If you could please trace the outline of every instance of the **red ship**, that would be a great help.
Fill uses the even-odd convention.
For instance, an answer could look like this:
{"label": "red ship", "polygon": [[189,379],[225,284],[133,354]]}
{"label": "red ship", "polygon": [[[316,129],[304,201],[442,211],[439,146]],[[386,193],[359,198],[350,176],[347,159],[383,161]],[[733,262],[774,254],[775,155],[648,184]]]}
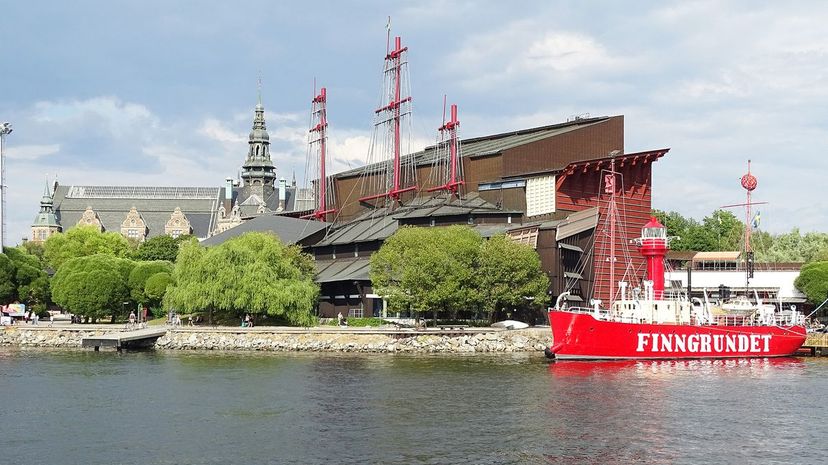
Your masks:
{"label": "red ship", "polygon": [[[795,310],[779,312],[771,305],[756,305],[752,311],[734,312],[717,311],[698,299],[666,298],[664,283],[664,259],[670,243],[666,228],[654,217],[643,227],[641,236],[633,241],[647,261],[647,276],[651,279],[641,281],[642,288],[630,289],[629,282],[619,281],[617,293],[610,265],[610,303],[603,309],[601,300],[593,299],[590,307],[567,306],[568,292],[562,293],[548,313],[554,343],[545,352],[548,357],[561,360],[632,359],[676,359],[774,357],[789,356],[798,350],[806,339],[805,318]],[[612,163],[609,175],[605,176],[604,192],[609,195],[608,220],[612,225],[615,220],[615,187],[617,174]],[[742,182],[749,194],[757,184],[749,171]],[[748,248],[745,256],[752,260],[752,254]],[[611,235],[609,244],[616,244]],[[609,227],[613,235],[616,228]],[[616,255],[611,248],[610,257]]]}

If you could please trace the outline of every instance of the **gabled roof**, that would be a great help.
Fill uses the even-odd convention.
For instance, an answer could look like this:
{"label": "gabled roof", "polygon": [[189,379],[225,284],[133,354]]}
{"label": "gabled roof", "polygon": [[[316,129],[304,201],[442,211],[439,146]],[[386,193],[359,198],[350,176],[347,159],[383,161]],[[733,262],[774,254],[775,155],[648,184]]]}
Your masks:
{"label": "gabled roof", "polygon": [[[415,198],[409,203],[394,210],[384,207],[367,211],[355,219],[343,225],[331,230],[326,238],[315,245],[322,246],[383,240],[392,235],[406,219],[469,215],[476,216],[496,215],[503,216],[511,214],[520,215],[521,211],[505,211],[484,200],[476,193],[472,193],[465,199],[459,200],[455,199],[451,201],[443,197],[426,198],[422,197]],[[512,225],[504,225],[503,233],[507,227]]]}
{"label": "gabled roof", "polygon": [[[606,121],[609,117],[582,118],[568,122],[479,137],[460,140],[462,157],[474,157],[492,155],[519,146],[562,134]],[[416,161],[417,166],[431,164],[437,155],[436,146],[430,146],[421,151],[410,154],[403,157],[405,164],[412,156]],[[361,174],[367,168],[363,166],[336,174],[335,177],[342,178]]]}
{"label": "gabled roof", "polygon": [[306,220],[272,214],[266,214],[247,220],[241,224],[209,238],[200,243],[205,246],[211,246],[220,244],[232,238],[237,237],[247,232],[272,232],[285,244],[296,244],[326,228],[331,225],[325,222]]}
{"label": "gabled roof", "polygon": [[342,281],[369,280],[370,262],[370,257],[355,257],[333,260],[317,260],[315,264],[317,272],[315,279],[316,282],[320,283]]}
{"label": "gabled roof", "polygon": [[148,228],[148,238],[165,234],[165,226],[176,207],[180,207],[191,224],[195,236],[201,238],[207,237],[214,227],[213,224],[223,189],[214,187],[165,187],[143,186],[83,186],[57,185],[54,195],[54,211],[57,219],[64,231],[76,225],[87,207],[92,207],[106,231],[120,232],[121,226],[131,208],[135,206]]}

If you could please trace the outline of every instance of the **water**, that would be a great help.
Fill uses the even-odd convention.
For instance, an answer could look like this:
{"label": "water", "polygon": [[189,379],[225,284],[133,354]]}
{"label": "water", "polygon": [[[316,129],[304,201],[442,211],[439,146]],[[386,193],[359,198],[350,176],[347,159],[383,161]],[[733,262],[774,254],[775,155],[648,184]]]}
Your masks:
{"label": "water", "polygon": [[0,419],[0,464],[260,464],[265,463],[520,464],[625,464],[629,463],[824,464],[828,458],[828,358],[690,362],[563,362],[552,365],[535,355],[446,357],[375,355],[139,352],[22,350],[4,348],[0,350]]}

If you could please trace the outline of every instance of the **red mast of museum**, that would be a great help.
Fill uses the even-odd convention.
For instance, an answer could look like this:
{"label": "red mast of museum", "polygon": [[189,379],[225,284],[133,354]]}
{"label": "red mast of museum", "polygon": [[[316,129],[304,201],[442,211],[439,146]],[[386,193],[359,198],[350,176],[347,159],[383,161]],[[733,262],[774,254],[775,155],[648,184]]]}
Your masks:
{"label": "red mast of museum", "polygon": [[404,95],[403,82],[403,66],[408,64],[406,59],[408,48],[402,46],[401,36],[394,37],[394,48],[390,50],[390,22],[388,32],[387,50],[385,58],[383,94],[383,102],[388,102],[375,111],[376,118],[375,127],[384,126],[390,124],[392,141],[392,159],[390,179],[390,184],[386,186],[386,191],[379,194],[370,195],[359,198],[360,203],[381,198],[386,198],[397,203],[403,193],[418,190],[417,184],[407,187],[402,186],[403,180],[401,150],[401,123],[402,117],[410,113],[410,104],[413,98],[409,95]]}

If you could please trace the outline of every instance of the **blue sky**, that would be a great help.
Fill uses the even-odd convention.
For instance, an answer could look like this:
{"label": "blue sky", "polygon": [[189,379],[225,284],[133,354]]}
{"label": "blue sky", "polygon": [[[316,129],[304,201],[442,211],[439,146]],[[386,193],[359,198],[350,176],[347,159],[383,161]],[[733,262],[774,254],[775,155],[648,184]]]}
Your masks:
{"label": "blue sky", "polygon": [[28,235],[47,174],[65,184],[174,185],[220,186],[226,176],[235,176],[244,159],[259,73],[274,158],[280,176],[301,178],[305,167],[307,122],[314,81],[328,88],[331,152],[338,170],[364,163],[379,93],[387,16],[391,15],[393,31],[408,45],[414,109],[413,136],[416,146],[433,142],[440,119],[443,93],[460,106],[461,136],[470,137],[559,122],[575,115],[625,115],[627,152],[668,147],[672,148],[654,167],[654,206],[701,219],[721,205],[741,202],[745,195],[738,182],[750,157],[759,186],[753,199],[771,202],[762,208],[762,228],[779,233],[798,225],[803,231],[828,231],[828,214],[822,203],[828,141],[828,36],[824,32],[828,11],[826,2],[694,1],[670,2],[556,1],[278,2],[145,1],[0,2],[0,120],[13,123],[14,131],[7,139],[7,235],[11,244]]}

